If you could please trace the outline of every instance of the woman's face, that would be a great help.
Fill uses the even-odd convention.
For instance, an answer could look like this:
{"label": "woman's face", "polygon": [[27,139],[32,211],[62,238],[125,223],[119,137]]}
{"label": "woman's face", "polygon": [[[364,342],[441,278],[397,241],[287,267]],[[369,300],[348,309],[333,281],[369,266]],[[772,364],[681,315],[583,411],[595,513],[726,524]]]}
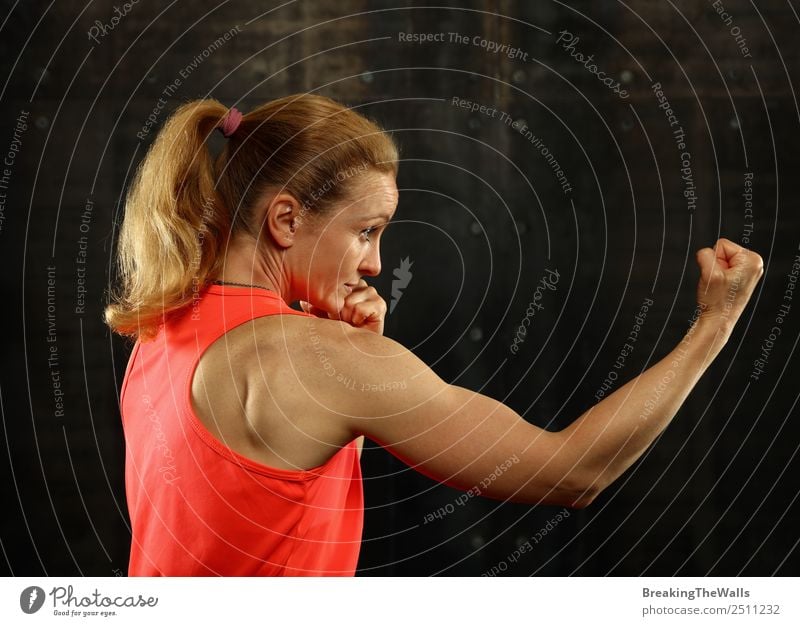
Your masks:
{"label": "woman's face", "polygon": [[360,176],[354,191],[354,200],[336,207],[324,216],[307,222],[309,227],[301,229],[292,248],[296,258],[302,258],[304,267],[293,276],[300,298],[329,313],[338,314],[344,306],[344,301],[362,277],[379,275],[381,269],[380,252],[380,239],[387,224],[393,216],[397,206],[399,195],[393,175],[372,171]]}

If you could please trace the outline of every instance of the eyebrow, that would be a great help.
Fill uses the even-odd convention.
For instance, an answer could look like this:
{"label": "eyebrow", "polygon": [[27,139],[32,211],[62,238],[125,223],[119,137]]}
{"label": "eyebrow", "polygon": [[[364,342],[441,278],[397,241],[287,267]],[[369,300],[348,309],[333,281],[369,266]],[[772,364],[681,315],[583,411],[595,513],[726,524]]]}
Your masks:
{"label": "eyebrow", "polygon": [[384,212],[377,214],[368,216],[364,216],[360,219],[363,221],[368,221],[381,218],[386,219],[387,223],[391,221],[390,218],[394,215],[390,212]]}

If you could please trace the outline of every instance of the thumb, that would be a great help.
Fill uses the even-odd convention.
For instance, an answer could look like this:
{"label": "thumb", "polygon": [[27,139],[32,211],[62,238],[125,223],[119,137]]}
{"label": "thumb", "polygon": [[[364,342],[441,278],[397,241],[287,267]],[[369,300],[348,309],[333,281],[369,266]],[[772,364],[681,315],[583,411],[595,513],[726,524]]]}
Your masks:
{"label": "thumb", "polygon": [[701,272],[701,279],[707,282],[710,278],[716,265],[716,255],[713,249],[708,246],[697,251],[696,256],[696,260]]}

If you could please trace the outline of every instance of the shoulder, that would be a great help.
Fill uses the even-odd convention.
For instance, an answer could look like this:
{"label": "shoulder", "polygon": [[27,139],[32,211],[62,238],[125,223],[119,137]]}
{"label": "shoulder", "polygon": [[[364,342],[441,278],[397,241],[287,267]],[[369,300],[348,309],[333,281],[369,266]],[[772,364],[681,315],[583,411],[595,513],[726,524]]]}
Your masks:
{"label": "shoulder", "polygon": [[293,387],[294,392],[323,405],[327,412],[355,416],[363,414],[373,415],[383,409],[388,412],[404,409],[403,404],[413,405],[420,401],[413,397],[420,393],[429,393],[444,383],[428,366],[400,343],[390,338],[352,326],[344,322],[302,315],[275,315],[254,320],[251,335],[258,339],[253,343],[258,361],[280,367],[284,383]]}
{"label": "shoulder", "polygon": [[297,358],[312,359],[325,363],[325,356],[340,361],[360,357],[359,361],[366,359],[400,357],[409,353],[407,349],[397,342],[387,337],[365,330],[354,327],[344,322],[305,315],[283,314],[262,317],[252,320],[251,337],[255,339],[253,345],[259,349],[282,351]]}

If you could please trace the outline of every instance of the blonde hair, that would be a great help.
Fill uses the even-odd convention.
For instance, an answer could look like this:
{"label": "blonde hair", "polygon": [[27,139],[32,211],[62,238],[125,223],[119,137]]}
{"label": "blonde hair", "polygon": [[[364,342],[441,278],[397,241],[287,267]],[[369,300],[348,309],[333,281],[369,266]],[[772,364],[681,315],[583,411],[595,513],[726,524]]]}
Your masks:
{"label": "blonde hair", "polygon": [[125,201],[125,215],[120,231],[117,255],[118,288],[110,293],[104,321],[115,333],[144,341],[154,338],[161,324],[192,302],[198,290],[219,273],[228,241],[241,231],[258,239],[259,224],[252,223],[256,202],[268,188],[278,187],[296,198],[312,218],[326,213],[336,205],[351,198],[356,172],[377,171],[397,175],[400,151],[391,137],[376,123],[328,97],[309,94],[295,94],[268,102],[245,115],[213,164],[206,142],[229,110],[215,99],[194,100],[179,106],[163,126],[137,170]]}

